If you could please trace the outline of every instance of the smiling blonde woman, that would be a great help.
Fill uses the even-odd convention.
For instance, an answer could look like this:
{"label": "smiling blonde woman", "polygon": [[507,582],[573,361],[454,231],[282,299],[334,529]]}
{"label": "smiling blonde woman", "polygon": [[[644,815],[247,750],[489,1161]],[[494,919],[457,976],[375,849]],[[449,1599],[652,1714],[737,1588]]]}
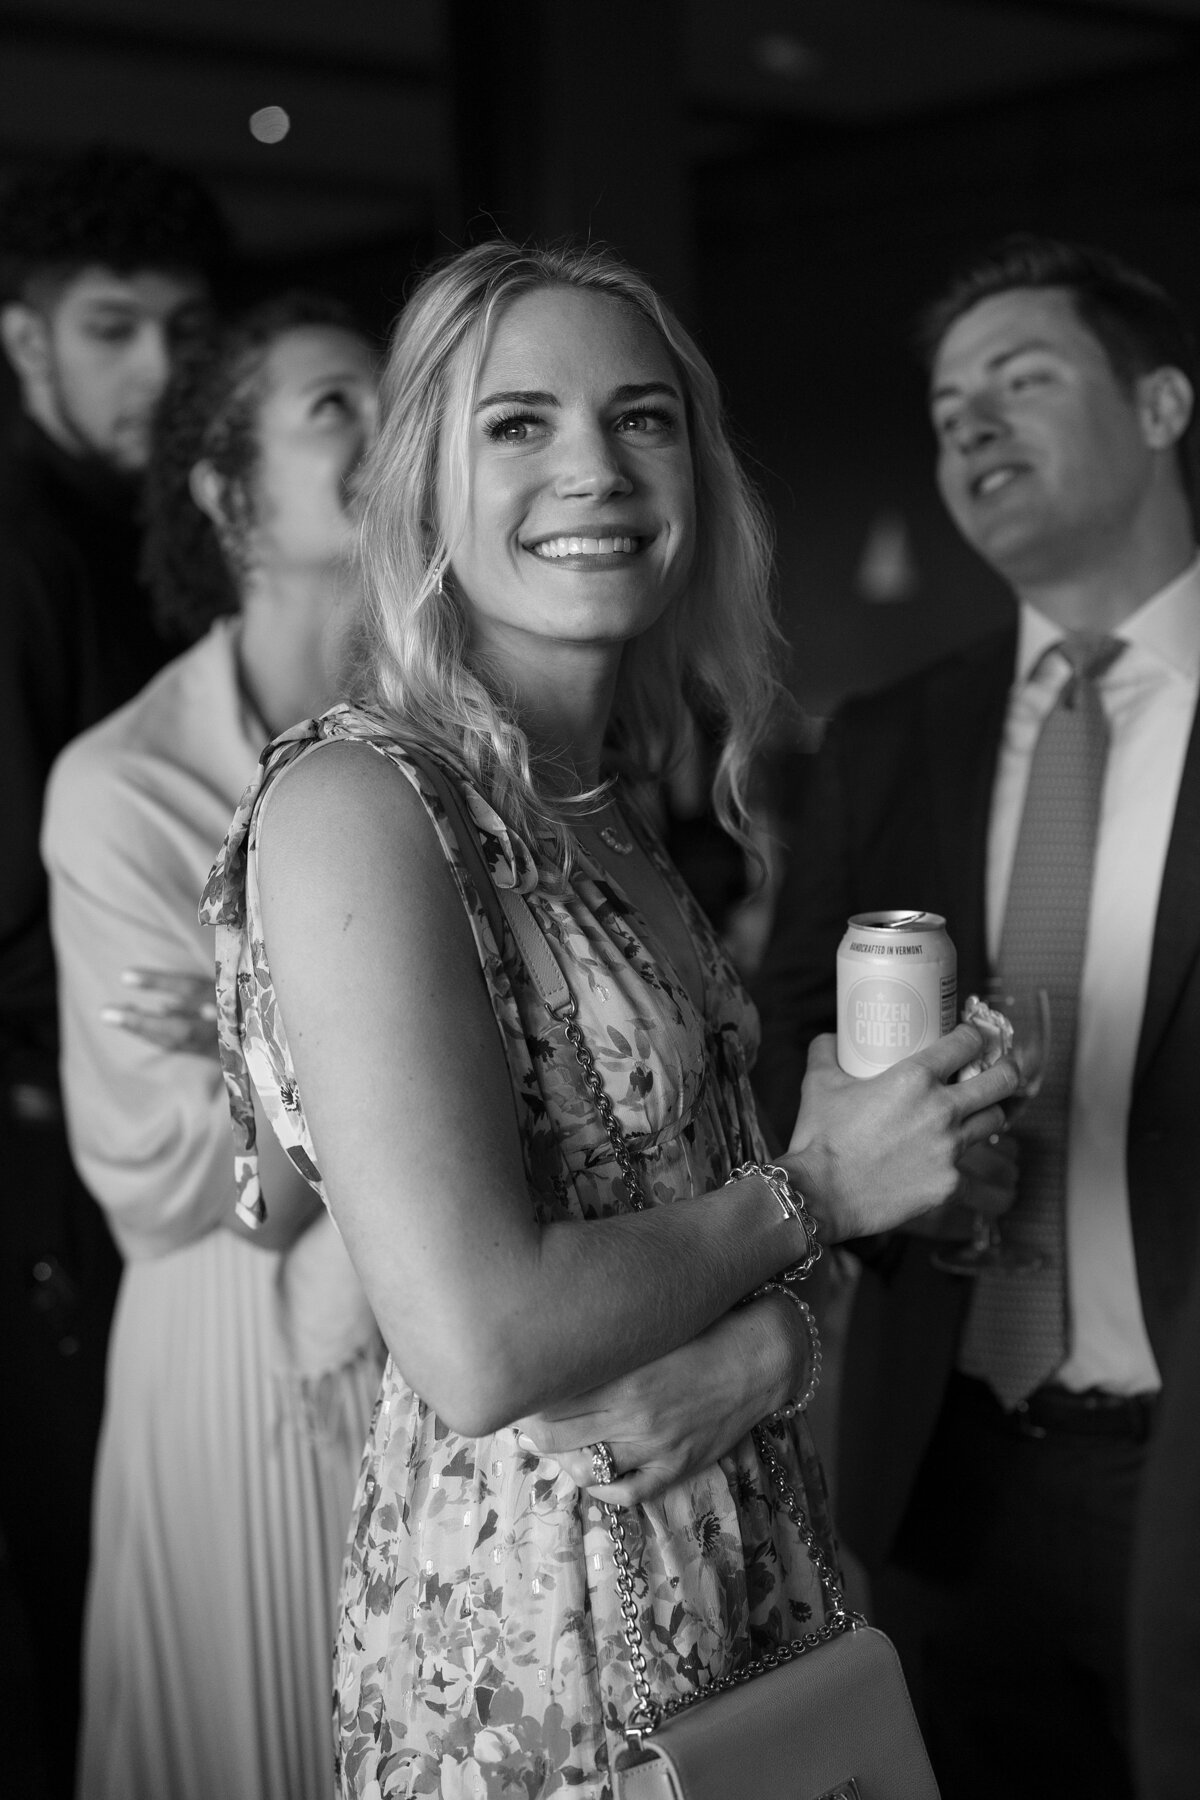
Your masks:
{"label": "smiling blonde woman", "polygon": [[[830,1237],[894,1222],[948,1195],[960,1145],[998,1127],[1006,1070],[945,1086],[979,1041],[963,1028],[925,1059],[859,1088],[822,1051],[781,1175],[731,1171],[766,1157],[749,1086],[756,1018],[727,957],[657,840],[641,795],[670,757],[690,702],[726,724],[716,803],[736,830],[747,763],[772,692],[764,526],[725,438],[712,372],[647,284],[603,253],[525,251],[500,242],[465,252],[427,278],[400,319],[385,379],[381,439],[364,484],[369,635],[358,703],[279,739],[240,809],[208,889],[245,1210],[258,1212],[250,1078],[294,1158],[320,1186],[363,1279],[391,1353],[356,1497],[335,1665],[340,1794],[603,1795],[635,1694],[602,1500],[622,1506],[656,1698],[686,1692],[824,1617],[823,1591],[749,1433],[779,1408],[777,1450],[829,1550],[824,1485],[798,1403],[811,1388],[817,1347],[802,1309],[770,1279],[811,1249],[791,1178]],[[551,1011],[491,901],[519,895],[570,995],[574,1023]],[[580,1033],[615,1130],[580,1071]]]}

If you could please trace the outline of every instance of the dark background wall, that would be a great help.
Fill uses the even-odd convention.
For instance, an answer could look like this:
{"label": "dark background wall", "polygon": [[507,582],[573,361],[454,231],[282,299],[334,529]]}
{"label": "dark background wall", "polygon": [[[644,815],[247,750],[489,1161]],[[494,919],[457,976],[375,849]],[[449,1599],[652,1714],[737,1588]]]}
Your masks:
{"label": "dark background wall", "polygon": [[[1125,254],[1164,281],[1200,319],[1200,0],[608,0],[603,10],[552,0],[71,0],[5,0],[0,6],[0,177],[102,138],[187,162],[211,182],[233,217],[245,255],[236,297],[300,279],[340,292],[383,334],[417,268],[435,254],[501,228],[515,235],[589,234],[607,239],[650,272],[696,329],[723,378],[735,426],[769,499],[778,529],[780,607],[795,649],[794,688],[817,716],[849,688],[877,683],[1003,617],[1004,594],[954,538],[933,497],[921,373],[910,349],[912,318],[958,258],[1000,231],[1025,227],[1090,238]],[[291,129],[274,144],[253,137],[250,116],[267,104],[286,108]]]}

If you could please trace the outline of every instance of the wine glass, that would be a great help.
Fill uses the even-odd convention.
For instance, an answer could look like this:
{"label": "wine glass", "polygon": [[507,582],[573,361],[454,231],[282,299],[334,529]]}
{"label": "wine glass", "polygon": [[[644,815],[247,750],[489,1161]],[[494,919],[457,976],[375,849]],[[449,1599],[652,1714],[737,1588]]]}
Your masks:
{"label": "wine glass", "polygon": [[[1045,988],[1033,987],[1012,992],[997,985],[989,989],[988,1003],[1006,1015],[1013,1028],[1012,1054],[1020,1074],[1020,1085],[1003,1105],[1010,1122],[1040,1090],[1050,1049],[1051,1029],[1049,996]],[[1004,1241],[999,1218],[978,1212],[974,1213],[972,1237],[968,1242],[940,1248],[932,1254],[933,1267],[945,1272],[969,1277],[985,1269],[1019,1272],[1041,1268],[1045,1259],[1038,1252]]]}

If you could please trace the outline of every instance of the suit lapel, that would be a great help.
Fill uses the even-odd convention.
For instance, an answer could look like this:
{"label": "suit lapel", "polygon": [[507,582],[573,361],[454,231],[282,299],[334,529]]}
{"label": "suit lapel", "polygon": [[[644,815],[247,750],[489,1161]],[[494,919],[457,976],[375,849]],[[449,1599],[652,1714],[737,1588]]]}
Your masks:
{"label": "suit lapel", "polygon": [[1185,759],[1165,864],[1156,920],[1146,998],[1134,1076],[1136,1087],[1157,1049],[1187,973],[1200,950],[1200,708],[1193,723]]}
{"label": "suit lapel", "polygon": [[958,952],[961,988],[985,984],[988,966],[985,917],[986,857],[992,786],[1016,652],[1015,626],[981,640],[938,671],[926,690],[925,737],[935,835],[940,862],[939,889],[944,895],[950,934]]}

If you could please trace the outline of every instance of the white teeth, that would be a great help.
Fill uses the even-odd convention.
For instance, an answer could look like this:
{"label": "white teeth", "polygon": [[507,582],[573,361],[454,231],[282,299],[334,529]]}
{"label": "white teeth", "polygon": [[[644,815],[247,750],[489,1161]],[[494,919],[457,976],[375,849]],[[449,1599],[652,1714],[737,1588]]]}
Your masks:
{"label": "white teeth", "polygon": [[976,484],[976,491],[980,496],[989,494],[1014,479],[1018,471],[1011,467],[1007,466],[1000,468],[994,469],[980,478]]}
{"label": "white teeth", "polygon": [[633,553],[637,540],[631,537],[611,537],[601,538],[565,536],[544,541],[534,546],[533,553],[545,559],[556,559],[574,556],[602,556],[616,553],[629,555]]}

